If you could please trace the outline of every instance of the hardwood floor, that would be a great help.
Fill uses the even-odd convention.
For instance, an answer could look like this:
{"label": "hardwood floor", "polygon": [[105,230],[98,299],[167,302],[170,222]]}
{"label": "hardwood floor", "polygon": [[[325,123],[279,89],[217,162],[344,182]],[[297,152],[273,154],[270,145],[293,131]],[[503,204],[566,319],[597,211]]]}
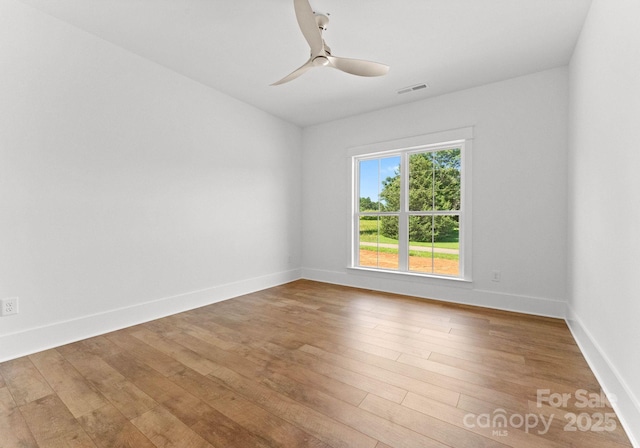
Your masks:
{"label": "hardwood floor", "polygon": [[[601,447],[622,448],[631,446],[613,410],[597,399],[600,388],[563,321],[425,300],[306,281],[299,281],[0,364],[0,446],[4,448],[25,447],[189,447],[343,447],[347,448],[478,447]],[[557,395],[538,406],[538,389],[544,394],[570,394],[563,404]],[[580,407],[591,392],[590,407]]]}

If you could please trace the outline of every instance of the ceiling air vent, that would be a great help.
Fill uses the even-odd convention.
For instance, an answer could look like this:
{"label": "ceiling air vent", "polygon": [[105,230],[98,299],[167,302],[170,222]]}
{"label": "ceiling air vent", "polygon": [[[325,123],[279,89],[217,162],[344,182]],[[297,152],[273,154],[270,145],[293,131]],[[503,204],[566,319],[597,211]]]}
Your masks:
{"label": "ceiling air vent", "polygon": [[422,90],[428,88],[428,85],[425,83],[421,83],[423,84],[418,84],[416,85],[403,88],[397,91],[397,94],[405,94],[411,92]]}

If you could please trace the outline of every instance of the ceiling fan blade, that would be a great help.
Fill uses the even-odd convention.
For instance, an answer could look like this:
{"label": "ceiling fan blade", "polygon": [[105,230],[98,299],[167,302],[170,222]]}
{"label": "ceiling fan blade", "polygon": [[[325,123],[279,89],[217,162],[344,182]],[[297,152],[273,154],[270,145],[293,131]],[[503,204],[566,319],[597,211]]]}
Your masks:
{"label": "ceiling fan blade", "polygon": [[347,73],[355,75],[368,77],[383,76],[389,71],[389,66],[380,63],[362,60],[347,58],[343,58],[331,56],[327,56],[331,66]]}
{"label": "ceiling fan blade", "polygon": [[310,69],[314,66],[312,59],[309,59],[306,63],[291,73],[275,83],[271,84],[271,86],[275,86],[283,84],[297,78]]}
{"label": "ceiling fan blade", "polygon": [[312,55],[316,55],[322,53],[324,47],[322,37],[313,12],[308,0],[294,0],[294,7],[298,23],[303,35],[310,46]]}

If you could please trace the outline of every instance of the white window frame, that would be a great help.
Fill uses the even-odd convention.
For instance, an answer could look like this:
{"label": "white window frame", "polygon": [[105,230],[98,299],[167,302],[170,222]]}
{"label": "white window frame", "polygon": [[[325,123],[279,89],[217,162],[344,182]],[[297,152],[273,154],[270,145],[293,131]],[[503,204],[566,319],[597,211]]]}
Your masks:
{"label": "white window frame", "polygon": [[[350,237],[351,243],[348,268],[378,273],[405,275],[421,278],[433,278],[460,281],[471,281],[471,151],[473,136],[473,128],[462,128],[448,131],[362,146],[349,149],[352,186],[352,193],[350,201]],[[359,219],[361,214],[359,210],[359,172],[358,163],[363,160],[385,158],[383,157],[400,156],[401,184],[400,210],[396,212],[381,212],[374,215],[382,216],[386,215],[399,216],[399,265],[398,270],[359,266]],[[423,152],[429,152],[460,147],[461,155],[461,200],[460,209],[457,213],[432,211],[424,212],[409,211],[406,202],[408,195],[408,159],[410,155]],[[449,276],[441,274],[415,272],[408,269],[408,217],[412,215],[434,216],[439,214],[459,216],[459,264],[460,270],[458,276]]]}

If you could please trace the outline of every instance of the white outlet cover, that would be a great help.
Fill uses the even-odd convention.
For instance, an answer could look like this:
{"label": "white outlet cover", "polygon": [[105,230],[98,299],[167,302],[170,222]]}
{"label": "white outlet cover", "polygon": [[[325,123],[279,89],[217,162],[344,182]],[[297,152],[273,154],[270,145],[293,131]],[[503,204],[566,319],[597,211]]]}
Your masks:
{"label": "white outlet cover", "polygon": [[0,301],[0,316],[6,316],[16,314],[18,313],[18,297],[13,297],[9,298],[5,298]]}

